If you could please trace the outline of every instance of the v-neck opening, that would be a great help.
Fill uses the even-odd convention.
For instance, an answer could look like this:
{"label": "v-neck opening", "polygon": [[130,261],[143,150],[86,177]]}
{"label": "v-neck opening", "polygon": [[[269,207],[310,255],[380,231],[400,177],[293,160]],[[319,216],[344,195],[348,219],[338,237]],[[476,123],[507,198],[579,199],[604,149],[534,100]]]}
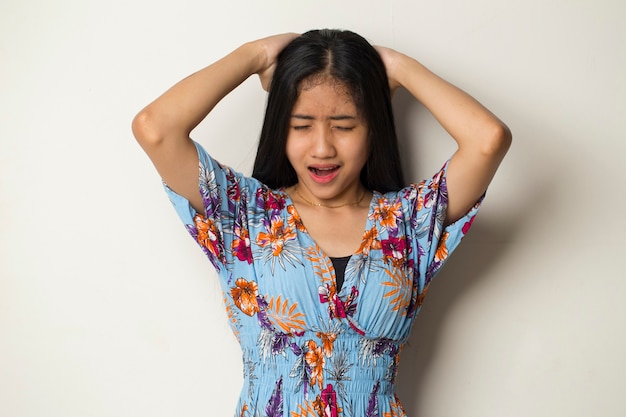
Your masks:
{"label": "v-neck opening", "polygon": [[[333,269],[331,277],[333,284],[337,285],[336,274],[333,263],[331,258],[317,242],[310,233],[289,194],[288,194],[283,187],[280,191],[285,195],[285,199],[286,207],[292,206],[295,214],[300,220],[300,224],[302,228],[297,230],[298,233],[304,233],[315,245],[319,250],[320,255],[325,259],[326,263],[331,265]],[[361,233],[361,240],[358,246],[352,254],[344,256],[350,258],[346,265],[346,271],[347,271],[355,256],[361,254],[360,250],[366,242],[366,234],[371,228],[371,215],[375,202],[379,193],[373,190],[368,208],[367,215],[364,227]],[[341,289],[336,293],[339,295],[344,293],[346,288],[351,287],[353,285],[348,285],[352,279],[348,279],[347,275],[346,275]],[[343,256],[333,258],[343,258]]]}

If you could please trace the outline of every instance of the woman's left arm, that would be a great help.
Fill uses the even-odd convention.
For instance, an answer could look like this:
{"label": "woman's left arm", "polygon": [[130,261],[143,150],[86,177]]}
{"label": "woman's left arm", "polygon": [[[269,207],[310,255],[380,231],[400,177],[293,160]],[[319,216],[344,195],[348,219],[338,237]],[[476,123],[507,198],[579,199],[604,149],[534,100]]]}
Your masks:
{"label": "woman's left arm", "polygon": [[450,224],[466,214],[486,190],[503,158],[510,146],[512,137],[509,128],[487,109],[471,96],[441,78],[414,59],[389,48],[376,47],[385,64],[392,91],[400,85],[405,88],[430,111],[442,126],[456,141],[458,148],[450,160],[447,173],[447,185],[449,201],[446,216],[446,224]]}

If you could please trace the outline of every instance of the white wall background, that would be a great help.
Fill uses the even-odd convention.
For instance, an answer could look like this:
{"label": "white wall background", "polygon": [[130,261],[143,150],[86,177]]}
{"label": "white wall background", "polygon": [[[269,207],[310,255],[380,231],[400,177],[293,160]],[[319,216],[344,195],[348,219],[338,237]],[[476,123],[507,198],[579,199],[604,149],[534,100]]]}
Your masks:
{"label": "white wall background", "polygon": [[[625,416],[626,286],[624,269],[626,118],[626,4],[620,0],[437,0],[262,1],[134,0],[3,0],[0,4],[0,417],[232,416],[241,381],[240,354],[222,311],[221,296],[212,269],[180,224],[161,189],[156,173],[131,136],[130,121],[138,110],[179,79],[217,59],[245,41],[279,32],[331,26],[355,30],[375,43],[394,47],[419,59],[446,78],[469,91],[511,126],[515,142],[494,182],[475,228],[434,284],[403,357],[398,390],[410,416],[552,416]],[[217,108],[195,134],[222,161],[248,173],[252,163],[265,99],[256,79],[250,79]],[[395,99],[400,133],[411,138],[403,144],[414,179],[431,174],[451,152],[454,146],[425,110],[401,93]]]}

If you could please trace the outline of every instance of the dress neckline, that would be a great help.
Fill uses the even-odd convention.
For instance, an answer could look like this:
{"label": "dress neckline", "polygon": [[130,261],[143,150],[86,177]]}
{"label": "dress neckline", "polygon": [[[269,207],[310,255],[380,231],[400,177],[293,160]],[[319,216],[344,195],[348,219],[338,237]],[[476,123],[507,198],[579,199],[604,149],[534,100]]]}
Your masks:
{"label": "dress neckline", "polygon": [[303,230],[297,230],[300,231],[304,231],[310,239],[319,249],[324,256],[329,259],[333,258],[336,259],[348,258],[358,254],[360,249],[365,241],[365,233],[371,229],[371,215],[373,211],[373,207],[378,198],[376,197],[380,194],[376,191],[372,191],[372,196],[369,203],[367,215],[364,227],[361,233],[361,241],[358,247],[350,255],[335,257],[329,256],[318,244],[309,232],[294,202],[283,187],[279,190],[285,197],[286,208],[290,206],[293,207],[294,212],[300,220],[301,224]]}
{"label": "dress neckline", "polygon": [[354,255],[349,255],[345,256],[337,257],[328,256],[329,258],[330,259],[334,262],[339,261],[343,261],[348,260]]}
{"label": "dress neckline", "polygon": [[[372,225],[371,215],[375,204],[378,200],[380,193],[376,191],[372,191],[372,196],[369,203],[367,215],[363,231],[361,233],[361,241],[359,245],[352,254],[346,256],[336,257],[331,257],[322,249],[309,232],[299,213],[295,204],[283,187],[279,191],[284,195],[285,201],[285,212],[288,212],[287,207],[292,206],[296,216],[300,219],[301,229],[296,228],[296,233],[302,233],[307,236],[310,241],[317,247],[321,256],[326,259],[326,261],[332,265],[332,259],[339,259],[348,258],[347,267],[353,260],[355,256],[360,254],[360,250],[366,243],[366,233],[371,229]],[[351,279],[346,279],[341,289],[337,294],[343,294],[346,288],[353,286],[351,285],[347,285]],[[335,285],[337,284],[335,271],[333,269],[332,274],[332,278]]]}

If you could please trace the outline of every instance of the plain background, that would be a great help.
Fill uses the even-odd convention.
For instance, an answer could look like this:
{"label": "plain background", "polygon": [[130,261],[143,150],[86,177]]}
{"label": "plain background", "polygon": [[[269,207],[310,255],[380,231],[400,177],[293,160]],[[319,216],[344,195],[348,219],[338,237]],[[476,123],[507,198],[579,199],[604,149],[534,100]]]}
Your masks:
{"label": "plain background", "polygon": [[[157,174],[130,134],[132,116],[177,80],[225,55],[243,42],[274,33],[324,27],[353,29],[378,44],[402,50],[476,97],[510,126],[515,141],[492,185],[475,227],[433,285],[402,358],[398,392],[410,416],[551,416],[625,416],[626,288],[624,267],[626,119],[626,5],[622,0],[437,0],[264,1],[132,0],[85,1],[3,0],[0,6],[0,415],[4,417],[232,416],[241,381],[240,352],[226,322],[221,296],[212,268],[181,225],[162,190]],[[249,174],[262,118],[265,95],[253,77],[222,102],[194,134],[221,161]],[[452,142],[423,107],[401,92],[393,99],[408,173],[413,180],[431,175],[455,149]]]}

